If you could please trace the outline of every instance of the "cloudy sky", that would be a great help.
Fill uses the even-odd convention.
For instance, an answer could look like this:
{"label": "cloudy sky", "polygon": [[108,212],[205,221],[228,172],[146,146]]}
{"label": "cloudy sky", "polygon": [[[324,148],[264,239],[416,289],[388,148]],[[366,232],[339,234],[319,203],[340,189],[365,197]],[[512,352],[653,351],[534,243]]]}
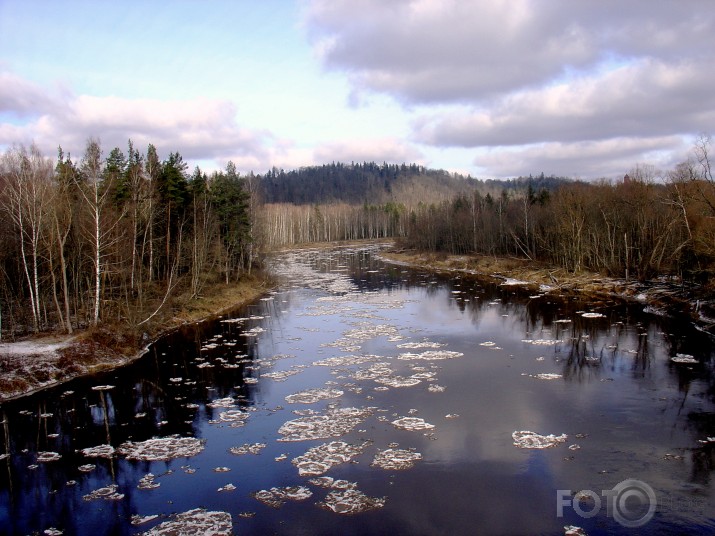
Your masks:
{"label": "cloudy sky", "polygon": [[275,166],[287,169],[334,161],[414,162],[489,179],[541,173],[579,178],[618,177],[639,163],[666,170],[686,158],[695,136],[715,131],[715,4],[710,0],[663,1],[659,0],[362,0],[108,1],[0,0],[0,149],[34,141],[46,154],[55,156],[58,144],[78,158],[89,136],[99,137],[106,154],[115,146],[125,149],[129,137],[140,149],[153,142],[162,158],[177,150],[188,161],[210,171],[232,159],[240,170],[261,173]]}

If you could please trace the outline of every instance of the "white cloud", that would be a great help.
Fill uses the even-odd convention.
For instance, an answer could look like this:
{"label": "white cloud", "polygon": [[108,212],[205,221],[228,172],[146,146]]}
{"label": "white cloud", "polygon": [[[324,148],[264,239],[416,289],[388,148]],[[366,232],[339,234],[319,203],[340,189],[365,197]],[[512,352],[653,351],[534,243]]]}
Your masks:
{"label": "white cloud", "polygon": [[673,168],[676,163],[685,159],[689,148],[682,138],[675,136],[649,138],[614,138],[600,141],[564,142],[553,142],[533,144],[514,147],[497,147],[481,151],[474,161],[475,165],[497,177],[511,177],[523,175],[543,173],[582,179],[605,178],[620,178],[637,164],[652,164],[656,169],[665,170]]}
{"label": "white cloud", "polygon": [[126,148],[128,139],[132,139],[136,148],[145,149],[150,142],[155,145],[161,156],[177,150],[186,159],[213,161],[228,160],[227,156],[242,159],[260,172],[271,165],[273,148],[277,141],[269,131],[243,128],[237,123],[235,105],[225,100],[195,99],[165,101],[153,99],[129,99],[111,96],[105,97],[66,94],[60,98],[48,94],[39,88],[12,75],[3,72],[0,79],[14,82],[2,90],[3,113],[7,116],[30,116],[29,120],[17,124],[8,120],[0,123],[0,145],[35,142],[44,153],[54,155],[58,145],[76,157],[80,156],[89,137],[99,137],[106,154],[114,147]]}

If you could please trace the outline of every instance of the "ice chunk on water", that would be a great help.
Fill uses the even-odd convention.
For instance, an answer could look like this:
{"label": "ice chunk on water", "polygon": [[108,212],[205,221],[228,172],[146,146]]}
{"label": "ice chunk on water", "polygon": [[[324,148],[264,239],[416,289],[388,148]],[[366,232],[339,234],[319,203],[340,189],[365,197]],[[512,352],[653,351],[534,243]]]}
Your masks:
{"label": "ice chunk on water", "polygon": [[302,403],[309,404],[326,399],[337,398],[343,395],[345,392],[337,389],[323,388],[317,388],[313,389],[309,389],[293,394],[286,396],[285,400],[290,403]]}
{"label": "ice chunk on water", "polygon": [[115,450],[113,446],[106,444],[93,447],[82,449],[82,454],[86,457],[92,457],[111,458],[114,454]]}
{"label": "ice chunk on water", "polygon": [[356,489],[348,489],[344,490],[330,491],[323,502],[317,503],[321,507],[339,514],[346,515],[350,515],[384,507],[386,501],[386,497],[370,497]]}
{"label": "ice chunk on water", "polygon": [[42,451],[37,453],[37,463],[45,463],[59,460],[61,457],[60,453],[54,452]]}
{"label": "ice chunk on water", "polygon": [[151,515],[143,516],[137,514],[133,514],[131,518],[131,524],[137,526],[135,525],[140,525],[154,520],[158,518],[159,516],[155,514]]}
{"label": "ice chunk on water", "polygon": [[310,483],[316,486],[329,489],[357,489],[357,483],[341,479],[337,480],[331,477],[322,476],[320,477],[316,477],[309,480]]}
{"label": "ice chunk on water", "polygon": [[375,456],[371,465],[379,468],[390,470],[401,470],[413,467],[415,462],[422,459],[422,455],[414,451],[402,449],[389,448],[378,452]]}
{"label": "ice chunk on water", "polygon": [[209,408],[231,408],[236,407],[236,401],[231,397],[227,397],[220,399],[216,399],[211,402],[206,404]]}
{"label": "ice chunk on water", "polygon": [[397,348],[406,349],[417,349],[428,348],[435,349],[440,348],[445,345],[439,343],[427,341],[420,342],[410,342],[397,345]]}
{"label": "ice chunk on water", "polygon": [[274,487],[268,490],[261,490],[252,494],[254,498],[265,504],[274,508],[280,508],[287,500],[302,501],[312,496],[312,492],[307,486],[295,486],[291,487]]}
{"label": "ice chunk on water", "polygon": [[100,499],[109,500],[122,500],[125,495],[117,492],[118,487],[115,483],[111,485],[95,490],[90,493],[83,496],[83,500],[88,501],[96,500]]}
{"label": "ice chunk on water", "polygon": [[559,379],[563,377],[561,374],[551,373],[538,373],[540,374],[531,375],[533,374],[528,374],[529,377],[538,379],[547,380],[554,380]]}
{"label": "ice chunk on water", "polygon": [[160,483],[155,482],[155,477],[152,473],[148,473],[143,477],[141,478],[137,486],[138,489],[146,490],[153,489],[160,487]]}
{"label": "ice chunk on water", "polygon": [[233,534],[232,519],[231,514],[227,512],[217,511],[210,511],[200,508],[196,508],[176,515],[174,519],[169,521],[164,522],[143,534],[147,536],[171,536],[195,534],[199,534],[215,536],[227,536]]}
{"label": "ice chunk on water", "polygon": [[244,425],[246,420],[249,418],[250,414],[246,412],[239,410],[229,410],[221,413],[220,412],[218,421],[222,423],[229,423],[231,427],[240,427]]}
{"label": "ice chunk on water", "polygon": [[348,462],[363,451],[369,443],[366,442],[361,445],[352,445],[342,441],[334,441],[329,443],[325,443],[311,448],[304,454],[293,459],[291,463],[297,467],[300,476],[315,476],[322,475],[333,466]]}
{"label": "ice chunk on water", "polygon": [[416,417],[403,417],[392,422],[393,426],[397,428],[412,431],[432,429],[436,426],[426,422],[424,419]]}
{"label": "ice chunk on water", "polygon": [[235,447],[231,447],[229,450],[231,454],[238,455],[242,455],[249,454],[258,455],[266,447],[266,443],[255,443],[253,444],[245,444],[241,446]]}
{"label": "ice chunk on water", "polygon": [[580,527],[571,525],[567,525],[569,526],[564,526],[564,530],[565,530],[564,536],[587,536],[587,535],[584,529]]}
{"label": "ice chunk on water", "polygon": [[584,312],[580,315],[584,318],[601,318],[605,317],[605,315],[601,313],[593,312]]}
{"label": "ice chunk on water", "polygon": [[398,359],[403,360],[443,360],[456,358],[465,355],[461,352],[444,350],[430,350],[417,354],[413,353],[403,353],[398,355]]}
{"label": "ice chunk on water", "polygon": [[421,379],[413,377],[393,376],[388,376],[375,379],[376,382],[382,384],[386,385],[390,387],[398,388],[403,387],[410,387],[415,386],[421,383]]}
{"label": "ice chunk on water", "polygon": [[111,385],[99,385],[97,386],[93,386],[91,389],[95,391],[105,391],[109,390],[114,389],[115,386]]}
{"label": "ice chunk on water", "polygon": [[155,438],[140,442],[126,442],[119,446],[117,450],[118,453],[125,456],[129,459],[149,461],[168,460],[176,458],[194,456],[200,453],[205,448],[205,440],[188,437],[169,436],[164,438]]}
{"label": "ice chunk on water", "polygon": [[679,353],[675,355],[677,356],[671,358],[671,362],[682,364],[696,364],[699,362],[692,355]]}
{"label": "ice chunk on water", "polygon": [[512,435],[515,447],[516,446],[523,449],[541,449],[553,447],[567,440],[568,436],[564,434],[557,436],[552,434],[548,435],[540,435],[534,432],[528,431],[515,431]]}
{"label": "ice chunk on water", "polygon": [[373,414],[376,408],[372,407],[357,408],[352,407],[329,410],[325,415],[317,415],[300,418],[286,422],[279,428],[278,433],[283,436],[277,441],[299,441],[315,439],[326,439],[332,437],[339,437],[347,433],[368,417]]}
{"label": "ice chunk on water", "polygon": [[555,345],[561,341],[553,339],[522,339],[521,342],[539,346],[548,346]]}

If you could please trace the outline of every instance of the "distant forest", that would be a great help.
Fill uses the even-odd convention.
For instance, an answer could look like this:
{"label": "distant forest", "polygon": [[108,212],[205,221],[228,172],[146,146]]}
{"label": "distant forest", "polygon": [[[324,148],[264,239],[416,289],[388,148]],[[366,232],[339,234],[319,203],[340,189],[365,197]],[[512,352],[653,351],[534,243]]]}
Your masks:
{"label": "distant forest", "polygon": [[542,173],[536,177],[520,177],[508,180],[492,180],[480,181],[471,177],[445,171],[426,168],[416,164],[394,164],[366,162],[349,164],[337,163],[306,167],[288,171],[274,168],[260,177],[260,190],[264,203],[321,204],[340,202],[354,204],[387,202],[410,197],[410,188],[429,192],[428,198],[445,197],[468,193],[476,189],[494,192],[521,190],[528,185],[539,190],[553,190],[561,185],[573,181],[564,177],[546,176]]}
{"label": "distant forest", "polygon": [[192,172],[177,151],[161,158],[153,144],[141,151],[130,142],[125,150],[115,147],[105,154],[98,140],[90,139],[78,160],[60,150],[54,160],[33,147],[15,146],[0,156],[0,223],[5,231],[0,237],[0,333],[18,334],[59,328],[67,331],[114,321],[139,328],[177,296],[192,300],[212,286],[229,285],[250,275],[265,253],[277,247],[358,239],[395,239],[403,247],[424,251],[521,257],[578,272],[587,269],[618,277],[645,279],[663,275],[710,286],[715,265],[715,183],[711,168],[711,138],[702,136],[696,143],[690,159],[663,173],[647,165],[635,166],[619,181],[578,182],[541,173],[507,180],[482,180],[412,164],[334,163],[286,171],[274,169],[262,174],[241,175],[230,161],[223,170],[206,173],[196,166]]}

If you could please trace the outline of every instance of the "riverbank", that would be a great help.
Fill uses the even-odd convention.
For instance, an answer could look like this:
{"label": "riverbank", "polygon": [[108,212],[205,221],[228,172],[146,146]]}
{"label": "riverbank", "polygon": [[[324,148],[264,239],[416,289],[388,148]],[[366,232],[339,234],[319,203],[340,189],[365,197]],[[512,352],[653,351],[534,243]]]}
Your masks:
{"label": "riverbank", "polygon": [[679,281],[665,278],[645,282],[605,277],[595,272],[583,271],[577,273],[520,258],[511,258],[476,255],[450,255],[442,253],[430,253],[393,247],[381,253],[381,257],[390,262],[444,272],[468,274],[477,277],[487,277],[511,284],[518,284],[532,288],[536,291],[564,294],[578,294],[584,298],[597,300],[618,299],[640,302],[652,313],[668,316],[679,316],[687,318],[700,329],[715,336],[715,300],[702,286],[686,285]]}
{"label": "riverbank", "polygon": [[[212,291],[196,300],[180,296],[154,316],[149,323],[134,327],[124,324],[107,324],[70,335],[53,333],[10,343],[0,343],[0,401],[14,399],[79,377],[113,369],[127,364],[140,357],[152,341],[184,324],[207,319],[255,300],[269,290],[273,284],[268,275],[250,277],[235,285],[213,287]],[[535,291],[574,294],[593,300],[618,299],[638,301],[652,313],[689,318],[699,329],[715,335],[715,302],[696,287],[686,287],[675,281],[661,280],[644,283],[604,277],[598,273],[583,271],[577,274],[524,259],[469,255],[447,255],[406,250],[386,242],[379,256],[389,262],[441,272],[456,273],[489,278],[533,288]],[[374,241],[352,241],[343,243],[312,244],[284,249],[319,249],[331,247],[359,247],[363,245],[375,245]]]}
{"label": "riverbank", "polygon": [[273,284],[268,275],[263,274],[246,278],[237,284],[213,286],[205,295],[193,300],[180,295],[141,326],[115,323],[105,323],[98,327],[79,331],[72,334],[58,333],[47,333],[12,342],[0,342],[0,401],[10,400],[67,382],[75,378],[109,370],[128,364],[142,356],[151,342],[184,324],[205,320],[254,301],[267,292]]}

